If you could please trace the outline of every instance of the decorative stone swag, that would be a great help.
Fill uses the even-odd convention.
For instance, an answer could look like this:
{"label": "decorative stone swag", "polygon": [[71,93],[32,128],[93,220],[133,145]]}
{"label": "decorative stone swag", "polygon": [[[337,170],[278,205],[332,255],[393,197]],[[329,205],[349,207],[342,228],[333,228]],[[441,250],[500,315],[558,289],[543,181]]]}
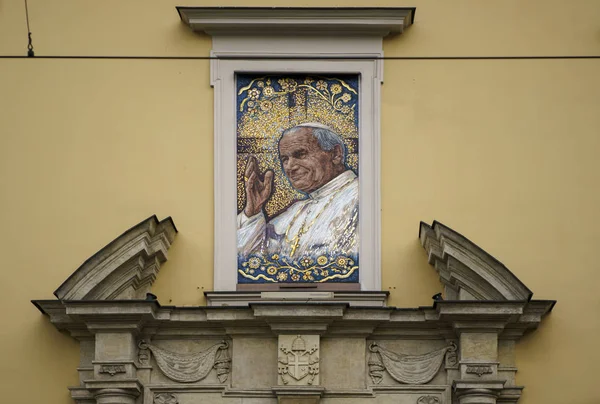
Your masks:
{"label": "decorative stone swag", "polygon": [[533,300],[531,291],[501,263],[463,236],[440,223],[420,224],[419,235],[430,262],[440,275],[446,300],[436,300],[431,307],[401,308],[386,306],[387,292],[206,292],[207,306],[189,307],[162,306],[149,291],[178,231],[170,217],[159,222],[154,215],[125,232],[85,262],[54,292],[58,299],[32,301],[59,330],[67,333],[80,342],[79,385],[68,388],[77,404],[183,404],[195,402],[238,403],[241,398],[250,403],[387,403],[387,397],[394,396],[393,402],[426,404],[517,403],[523,388],[515,383],[515,343],[526,333],[536,328],[544,315],[551,311],[556,301]]}

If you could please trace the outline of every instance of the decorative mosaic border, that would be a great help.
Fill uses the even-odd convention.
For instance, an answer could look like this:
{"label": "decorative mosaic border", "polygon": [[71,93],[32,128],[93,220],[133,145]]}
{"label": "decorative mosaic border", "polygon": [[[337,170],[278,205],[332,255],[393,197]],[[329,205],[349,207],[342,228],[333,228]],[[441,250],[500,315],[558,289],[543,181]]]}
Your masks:
{"label": "decorative mosaic border", "polygon": [[358,282],[358,263],[356,258],[345,256],[338,256],[330,257],[323,255],[316,258],[305,256],[293,261],[286,257],[280,257],[277,253],[266,257],[258,255],[254,255],[244,259],[238,259],[238,283],[318,283],[331,281]]}

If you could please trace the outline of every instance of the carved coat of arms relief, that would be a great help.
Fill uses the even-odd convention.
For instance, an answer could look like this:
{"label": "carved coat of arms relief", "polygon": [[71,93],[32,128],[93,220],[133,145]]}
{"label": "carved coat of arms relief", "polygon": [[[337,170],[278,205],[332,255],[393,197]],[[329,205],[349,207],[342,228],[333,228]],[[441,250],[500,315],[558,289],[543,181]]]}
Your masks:
{"label": "carved coat of arms relief", "polygon": [[278,358],[278,373],[280,377],[280,383],[286,385],[290,384],[297,385],[314,385],[319,383],[318,377],[319,373],[318,340],[319,336],[292,336],[282,335],[279,337],[280,343],[280,348],[281,353]]}

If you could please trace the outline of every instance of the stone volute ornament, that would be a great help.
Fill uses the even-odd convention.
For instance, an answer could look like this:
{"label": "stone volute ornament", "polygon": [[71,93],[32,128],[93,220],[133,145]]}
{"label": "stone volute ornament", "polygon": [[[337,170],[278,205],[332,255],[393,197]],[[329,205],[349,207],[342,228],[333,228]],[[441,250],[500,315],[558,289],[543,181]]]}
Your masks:
{"label": "stone volute ornament", "polygon": [[179,402],[177,398],[174,394],[170,393],[158,393],[154,395],[154,397],[153,404],[179,404]]}
{"label": "stone volute ornament", "polygon": [[[507,268],[462,235],[436,222],[431,226],[421,223],[420,238],[446,289],[445,300],[436,300],[432,306],[407,309],[388,307],[379,292],[319,293],[313,296],[304,292],[272,292],[257,296],[252,293],[223,292],[234,305],[212,305],[193,307],[162,306],[156,298],[143,299],[177,232],[171,219],[159,221],[153,216],[128,230],[87,261],[56,291],[59,299],[32,301],[58,329],[69,334],[80,342],[79,385],[70,387],[71,396],[76,404],[169,404],[210,401],[217,404],[248,399],[268,403],[319,402],[324,398],[347,398],[375,404],[380,394],[393,395],[392,401],[402,404],[517,404],[523,387],[515,383],[516,344],[522,335],[535,329],[556,301],[532,299],[530,291]],[[252,295],[252,302],[242,303]]]}
{"label": "stone volute ornament", "polygon": [[440,400],[438,397],[429,395],[425,395],[427,396],[423,396],[419,397],[416,404],[440,404]]}

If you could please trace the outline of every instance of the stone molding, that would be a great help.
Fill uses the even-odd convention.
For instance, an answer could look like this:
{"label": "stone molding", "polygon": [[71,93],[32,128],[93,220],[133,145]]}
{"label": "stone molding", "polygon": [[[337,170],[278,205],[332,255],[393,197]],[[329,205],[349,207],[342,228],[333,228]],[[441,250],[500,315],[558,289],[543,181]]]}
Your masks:
{"label": "stone molding", "polygon": [[551,311],[555,301],[475,302],[447,301],[436,302],[434,306],[410,309],[390,307],[352,307],[345,304],[325,304],[313,303],[297,304],[277,303],[252,305],[248,307],[213,307],[209,306],[187,307],[161,306],[158,301],[73,301],[37,300],[33,302],[43,314],[48,315],[52,323],[60,330],[68,332],[78,339],[88,338],[100,331],[130,331],[163,338],[175,333],[180,338],[191,338],[197,336],[200,329],[216,336],[237,335],[273,336],[282,333],[318,334],[322,336],[360,336],[406,338],[451,339],[464,332],[498,332],[500,338],[518,339],[527,332],[537,328],[544,315]]}
{"label": "stone molding", "polygon": [[[436,222],[431,227],[421,223],[421,239],[433,264],[447,283],[446,297],[457,298],[450,300],[434,300],[432,307],[400,308],[386,306],[386,292],[206,292],[209,306],[187,307],[162,306],[156,298],[141,300],[141,293],[148,292],[159,265],[139,265],[131,271],[132,262],[144,261],[163,262],[176,230],[170,218],[160,222],[153,216],[129,230],[87,261],[59,289],[56,295],[77,297],[32,302],[59,329],[80,341],[81,361],[78,367],[80,385],[69,389],[76,404],[151,404],[208,400],[218,403],[234,398],[262,399],[267,403],[318,403],[329,398],[376,399],[379,394],[393,395],[398,404],[517,404],[523,387],[515,385],[515,341],[537,327],[556,302],[549,300],[531,300],[531,293],[508,269],[460,234]],[[243,381],[255,377],[258,384]],[[266,380],[265,373],[273,376]]]}
{"label": "stone molding", "polygon": [[307,292],[297,291],[261,291],[246,291],[242,292],[214,291],[204,292],[208,306],[247,306],[253,303],[278,302],[303,303],[307,302],[316,303],[347,303],[352,306],[362,306],[385,307],[389,292],[383,291],[311,291]]}
{"label": "stone molding", "polygon": [[170,217],[159,222],[156,216],[152,216],[122,234],[83,263],[54,293],[56,297],[62,300],[104,300],[127,299],[141,299],[145,297],[155,279],[162,263],[167,260],[167,252],[177,232],[174,223]]}
{"label": "stone molding", "polygon": [[336,36],[359,35],[371,35],[383,37],[392,34],[400,34],[407,27],[413,23],[416,8],[348,8],[344,7],[332,8],[254,7],[177,7],[181,20],[195,32],[201,32],[211,35],[304,35],[321,35]]}
{"label": "stone molding", "polygon": [[502,263],[465,237],[452,229],[434,220],[431,226],[423,222],[420,223],[419,238],[427,253],[429,262],[439,274],[441,282],[445,285],[445,291],[446,299],[453,300],[530,300],[533,293]]}

